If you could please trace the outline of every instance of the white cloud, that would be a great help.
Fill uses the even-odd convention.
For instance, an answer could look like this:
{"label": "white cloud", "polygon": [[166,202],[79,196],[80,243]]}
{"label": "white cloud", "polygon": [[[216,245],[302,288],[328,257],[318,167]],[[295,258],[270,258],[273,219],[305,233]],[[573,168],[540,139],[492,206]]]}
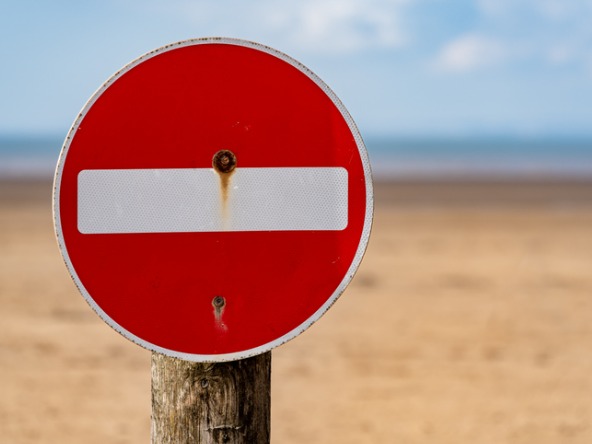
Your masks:
{"label": "white cloud", "polygon": [[[572,64],[576,66],[584,67],[588,58],[592,53],[592,0],[476,0],[480,16],[475,28],[467,31],[466,35],[446,44],[437,57],[439,66],[450,71],[459,71],[475,69],[485,65],[487,54],[490,60],[489,64],[514,62],[519,60],[528,63],[556,65]],[[489,35],[488,40],[477,39],[474,35]],[[465,36],[472,35],[473,39]]]}
{"label": "white cloud", "polygon": [[524,15],[537,16],[552,20],[569,20],[587,10],[590,11],[592,4],[589,0],[477,0],[477,5],[481,11],[488,16],[497,17],[512,15]]}
{"label": "white cloud", "polygon": [[498,16],[506,13],[508,9],[512,4],[506,0],[478,0],[477,5],[482,12],[487,15],[492,16]]}
{"label": "white cloud", "polygon": [[269,0],[252,0],[248,2],[241,2],[222,0],[215,2],[200,0],[172,0],[166,3],[154,1],[144,3],[143,8],[155,9],[160,13],[170,15],[184,21],[194,23],[201,35],[219,35],[248,38],[287,49],[297,48],[301,50],[320,53],[351,52],[372,49],[400,47],[405,43],[405,34],[402,28],[401,17],[404,7],[413,0],[286,0],[281,2]]}
{"label": "white cloud", "polygon": [[586,3],[576,1],[572,2],[563,0],[541,0],[533,4],[533,7],[538,9],[538,12],[548,19],[559,21],[572,19],[579,11],[581,6],[586,6]]}
{"label": "white cloud", "polygon": [[386,1],[382,0],[307,0],[305,1],[277,3],[273,10],[269,12],[270,31],[276,33],[281,32],[285,34],[291,43],[310,50],[322,52],[348,52],[376,48],[399,47],[405,42],[399,19],[402,5],[407,2],[399,0]]}
{"label": "white cloud", "polygon": [[568,63],[574,59],[578,55],[575,49],[572,45],[566,44],[555,44],[548,48],[547,53],[547,59],[553,64],[559,65]]}
{"label": "white cloud", "polygon": [[452,72],[467,72],[498,64],[504,60],[507,56],[508,52],[500,42],[494,39],[474,34],[467,34],[456,39],[445,45],[437,56],[435,64],[436,68],[443,71]]}

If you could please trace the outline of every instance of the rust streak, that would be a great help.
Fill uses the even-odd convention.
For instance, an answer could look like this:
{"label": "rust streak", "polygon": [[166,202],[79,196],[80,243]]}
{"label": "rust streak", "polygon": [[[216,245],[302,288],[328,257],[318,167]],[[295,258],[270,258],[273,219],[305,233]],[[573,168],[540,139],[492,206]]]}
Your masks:
{"label": "rust streak", "polygon": [[229,190],[232,176],[233,172],[227,173],[223,173],[219,172],[220,182],[221,197],[222,201],[222,206],[224,214],[226,214],[227,205],[228,205],[229,194]]}
{"label": "rust streak", "polygon": [[216,322],[218,328],[223,331],[227,331],[228,327],[224,323],[222,319],[222,315],[223,315],[226,302],[225,298],[221,296],[215,296],[212,301],[212,305],[214,308],[214,315]]}
{"label": "rust streak", "polygon": [[212,162],[213,167],[220,177],[220,192],[222,213],[222,217],[225,229],[227,229],[229,220],[228,209],[228,204],[230,189],[231,179],[236,167],[237,161],[236,156],[230,150],[219,150],[214,156]]}

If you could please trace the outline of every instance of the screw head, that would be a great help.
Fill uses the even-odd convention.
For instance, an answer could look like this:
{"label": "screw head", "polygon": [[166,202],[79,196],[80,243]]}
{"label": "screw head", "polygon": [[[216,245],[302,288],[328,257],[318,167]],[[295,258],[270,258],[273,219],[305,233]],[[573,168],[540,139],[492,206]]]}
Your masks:
{"label": "screw head", "polygon": [[220,150],[215,154],[213,158],[212,163],[214,169],[221,173],[229,173],[233,171],[236,167],[237,161],[236,157],[232,151],[226,150]]}
{"label": "screw head", "polygon": [[212,303],[212,304],[215,308],[220,309],[225,306],[225,298],[221,296],[217,296],[213,298]]}

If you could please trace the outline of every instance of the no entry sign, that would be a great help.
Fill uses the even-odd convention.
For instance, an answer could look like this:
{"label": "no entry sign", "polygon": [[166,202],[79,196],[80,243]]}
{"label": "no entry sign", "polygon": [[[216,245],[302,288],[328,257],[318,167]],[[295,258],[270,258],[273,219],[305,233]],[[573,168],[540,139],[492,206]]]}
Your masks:
{"label": "no entry sign", "polygon": [[298,335],[322,315],[345,289],[360,263],[368,241],[372,222],[373,202],[370,169],[365,147],[350,115],[332,91],[311,71],[282,53],[261,45],[240,40],[215,38],[186,41],[162,47],[135,60],[111,77],[91,98],[74,123],[63,146],[55,177],[54,218],[59,246],[76,285],[94,310],[111,326],[131,340],[151,350],[187,360],[200,361],[236,360],[266,351]]}

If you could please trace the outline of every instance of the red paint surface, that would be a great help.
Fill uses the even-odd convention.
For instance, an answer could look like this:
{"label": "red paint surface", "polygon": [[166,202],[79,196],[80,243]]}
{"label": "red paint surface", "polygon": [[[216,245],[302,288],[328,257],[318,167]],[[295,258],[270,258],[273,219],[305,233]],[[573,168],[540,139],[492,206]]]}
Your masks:
{"label": "red paint surface", "polygon": [[[363,166],[352,133],[331,99],[306,75],[277,57],[251,48],[226,44],[202,44],[169,50],[144,61],[121,76],[102,93],[87,112],[73,136],[62,171],[60,197],[61,226],[67,251],[78,277],[94,301],[117,323],[146,342],[177,352],[196,354],[219,354],[245,351],[274,341],[309,319],[334,293],[351,264],[359,244],[365,217],[366,193]],[[342,166],[349,174],[349,226],[343,231],[245,232],[141,234],[80,234],[77,229],[77,174],[84,169],[211,168],[212,156],[223,148],[235,152],[239,167],[283,167]],[[214,314],[212,299],[219,294],[226,299],[221,326]]]}

